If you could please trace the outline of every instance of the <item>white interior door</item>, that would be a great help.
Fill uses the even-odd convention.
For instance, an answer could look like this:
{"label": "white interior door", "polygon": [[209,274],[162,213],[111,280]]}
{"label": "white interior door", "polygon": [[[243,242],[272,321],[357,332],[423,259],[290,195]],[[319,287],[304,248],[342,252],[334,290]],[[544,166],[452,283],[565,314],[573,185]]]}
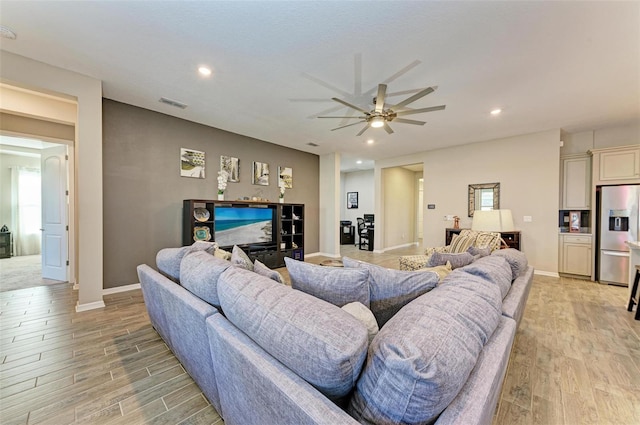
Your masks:
{"label": "white interior door", "polygon": [[68,281],[68,222],[67,181],[67,145],[62,145],[42,150],[41,163],[42,185],[42,277],[62,281]]}

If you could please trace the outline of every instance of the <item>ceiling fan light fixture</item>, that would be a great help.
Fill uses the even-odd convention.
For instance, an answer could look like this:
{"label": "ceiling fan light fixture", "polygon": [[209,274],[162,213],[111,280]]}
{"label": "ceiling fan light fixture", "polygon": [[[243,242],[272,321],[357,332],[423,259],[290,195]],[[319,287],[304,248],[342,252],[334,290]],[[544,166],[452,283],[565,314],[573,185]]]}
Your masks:
{"label": "ceiling fan light fixture", "polygon": [[379,128],[383,127],[385,122],[383,117],[375,117],[371,119],[370,126],[373,128]]}

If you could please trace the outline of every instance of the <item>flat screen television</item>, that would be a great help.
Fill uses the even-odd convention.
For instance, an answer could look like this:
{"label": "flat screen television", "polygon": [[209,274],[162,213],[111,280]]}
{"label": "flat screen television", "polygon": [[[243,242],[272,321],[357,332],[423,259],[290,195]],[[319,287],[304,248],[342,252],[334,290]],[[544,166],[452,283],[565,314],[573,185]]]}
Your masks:
{"label": "flat screen television", "polygon": [[251,245],[275,243],[273,228],[276,210],[268,207],[236,206],[215,206],[214,211],[214,240],[222,247],[237,245]]}

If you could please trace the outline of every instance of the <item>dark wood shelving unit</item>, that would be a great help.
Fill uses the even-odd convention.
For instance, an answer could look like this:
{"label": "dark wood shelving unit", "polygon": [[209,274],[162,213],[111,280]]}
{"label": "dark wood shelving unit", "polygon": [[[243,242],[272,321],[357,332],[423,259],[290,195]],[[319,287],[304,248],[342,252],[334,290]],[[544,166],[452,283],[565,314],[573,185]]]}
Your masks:
{"label": "dark wood shelving unit", "polygon": [[[510,248],[514,248],[520,250],[521,231],[512,231],[510,232],[500,232],[502,238]],[[463,229],[445,228],[445,245],[450,245],[453,235],[460,233]]]}
{"label": "dark wood shelving unit", "polygon": [[[194,244],[195,228],[208,229],[211,241],[215,241],[215,206],[236,207],[240,208],[258,206],[275,210],[272,234],[274,235],[272,242],[239,245],[247,254],[253,260],[257,259],[272,269],[285,266],[284,258],[288,257],[304,261],[304,226],[305,208],[304,204],[245,201],[225,201],[188,199],[183,201],[183,246]],[[204,221],[200,221],[195,218],[194,213],[197,208],[205,208],[209,214],[209,218]],[[232,246],[220,246],[224,249],[231,250]]]}

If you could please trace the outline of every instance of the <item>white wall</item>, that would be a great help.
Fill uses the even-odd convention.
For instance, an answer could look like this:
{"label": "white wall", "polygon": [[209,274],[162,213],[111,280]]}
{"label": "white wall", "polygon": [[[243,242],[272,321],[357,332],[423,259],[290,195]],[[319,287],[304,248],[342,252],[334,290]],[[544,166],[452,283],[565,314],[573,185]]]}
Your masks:
{"label": "white wall", "polygon": [[382,179],[385,189],[385,193],[383,206],[384,210],[384,227],[380,226],[380,230],[384,232],[384,248],[390,248],[404,245],[414,242],[415,237],[416,211],[416,176],[415,172],[399,167],[382,169]]}
{"label": "white wall", "polygon": [[340,154],[335,153],[320,156],[320,181],[319,188],[320,192],[319,209],[319,232],[320,236],[319,243],[320,253],[327,256],[334,257],[340,257],[339,222],[340,218],[340,200],[339,200],[341,184],[340,183]]}
{"label": "white wall", "polygon": [[[350,220],[354,226],[358,226],[356,219],[364,214],[374,214],[374,201],[375,197],[374,186],[374,169],[361,171],[344,173],[341,174],[341,216],[340,220]],[[347,209],[346,198],[348,192],[358,192],[358,209]]]}
{"label": "white wall", "polygon": [[102,299],[103,281],[103,213],[102,171],[102,86],[100,81],[90,77],[52,66],[4,51],[0,51],[0,79],[2,83],[61,96],[77,101],[76,138],[75,154],[76,158],[77,203],[76,228],[78,229],[77,260],[79,296],[77,311],[105,306]]}

